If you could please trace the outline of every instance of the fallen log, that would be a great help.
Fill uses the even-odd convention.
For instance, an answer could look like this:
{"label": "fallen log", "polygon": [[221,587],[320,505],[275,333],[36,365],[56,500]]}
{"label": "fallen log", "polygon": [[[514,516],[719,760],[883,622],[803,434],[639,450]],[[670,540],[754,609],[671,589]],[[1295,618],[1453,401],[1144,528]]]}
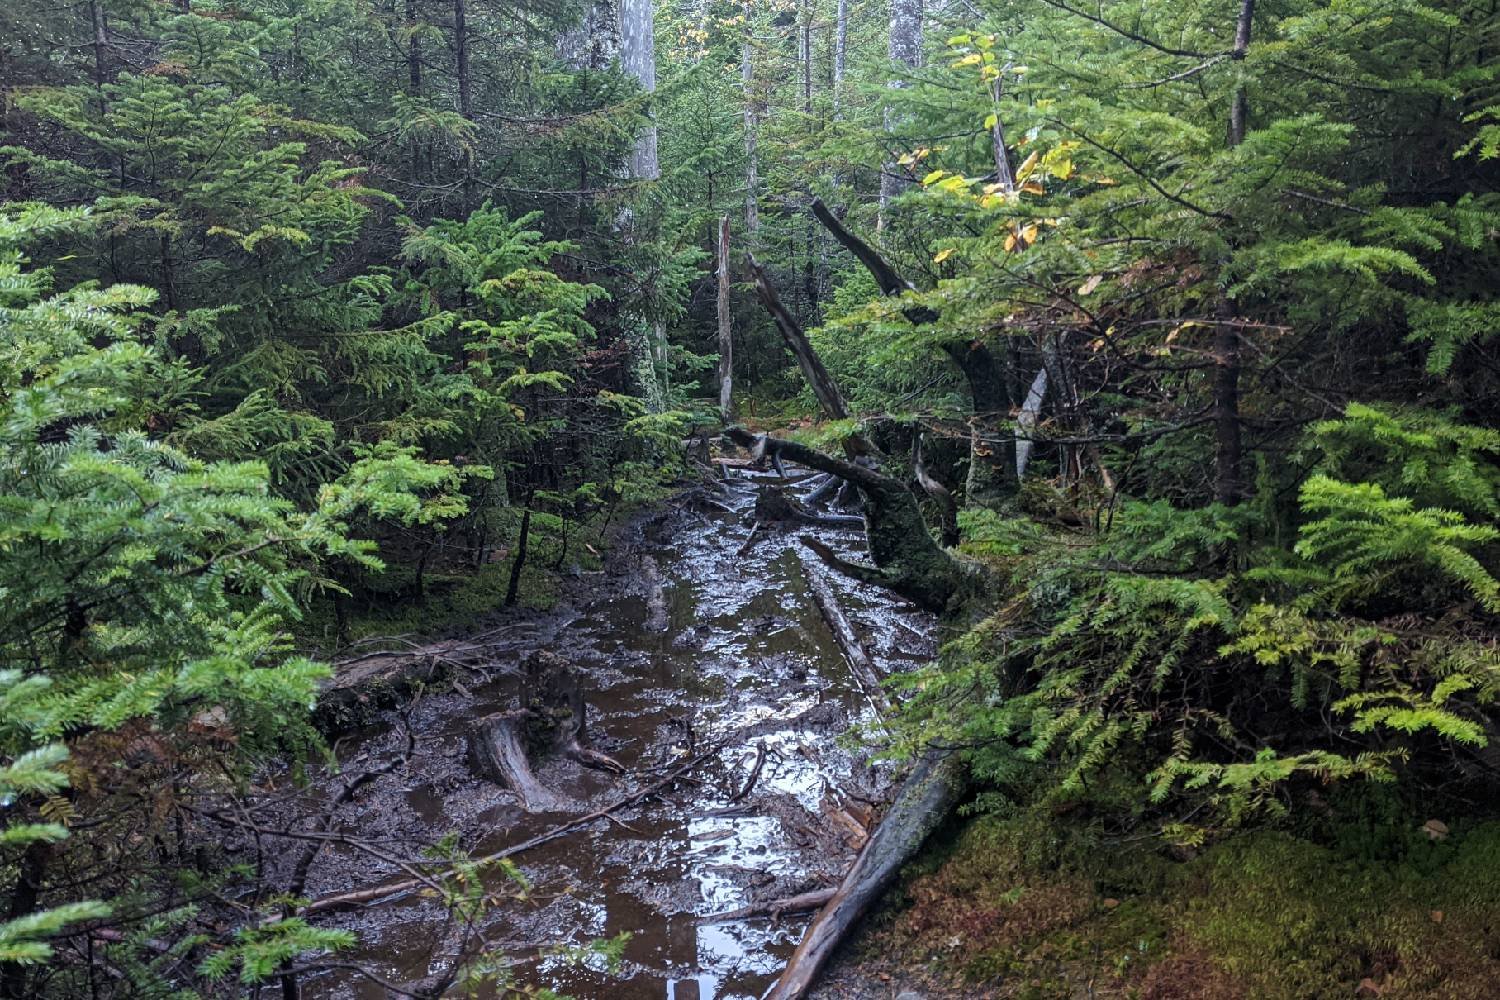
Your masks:
{"label": "fallen log", "polygon": [[802,567],[815,603],[850,666],[850,671],[858,685],[882,715],[890,711],[891,704],[883,689],[880,676],[863,642],[845,613],[823,571],[803,558]]}
{"label": "fallen log", "polygon": [[781,489],[767,486],[758,491],[754,513],[755,519],[763,525],[774,523],[841,529],[864,530],[865,524],[863,517],[852,515],[818,514],[809,510]]}
{"label": "fallen log", "polygon": [[700,919],[700,924],[723,923],[766,917],[774,919],[788,913],[801,912],[816,909],[824,905],[834,896],[836,889],[828,888],[802,893],[794,896],[752,904],[733,910],[709,915]]}
{"label": "fallen log", "polygon": [[669,618],[663,580],[659,565],[652,556],[644,556],[641,560],[641,571],[647,609],[647,617],[643,627],[649,632],[665,632],[669,627]]}
{"label": "fallen log", "polygon": [[764,1000],[799,1000],[806,995],[838,946],[956,803],[960,792],[958,759],[951,754],[930,752],[917,762],[882,821],[878,824],[837,890],[815,917],[782,974]]}
{"label": "fallen log", "polygon": [[[477,858],[470,859],[466,864],[483,866],[507,859],[551,842],[579,828],[608,817],[615,812],[635,805],[661,792],[719,753],[723,744],[716,744],[710,748],[683,761],[655,782],[615,800],[604,807],[574,818],[529,839]],[[296,909],[294,915],[303,917],[364,904],[372,904],[426,887],[433,879],[442,877],[440,873],[430,878],[410,878],[388,881],[373,886],[321,896]]]}

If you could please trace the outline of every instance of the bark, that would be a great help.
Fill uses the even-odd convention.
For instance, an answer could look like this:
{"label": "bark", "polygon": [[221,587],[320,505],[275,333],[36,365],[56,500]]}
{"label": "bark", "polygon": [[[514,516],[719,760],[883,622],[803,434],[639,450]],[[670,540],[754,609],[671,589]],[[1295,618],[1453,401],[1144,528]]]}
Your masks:
{"label": "bark", "polygon": [[[6,916],[8,922],[31,916],[39,910],[46,873],[55,852],[55,844],[43,841],[37,841],[28,845],[22,853]],[[0,996],[10,1000],[22,1000],[33,995],[28,988],[28,973],[31,966],[25,963],[9,962],[0,967]]]}
{"label": "bark", "polygon": [[918,761],[884,818],[879,823],[831,900],[817,914],[775,986],[766,996],[766,1000],[797,1000],[807,994],[841,942],[881,895],[959,799],[960,788],[958,759],[931,751]]}
{"label": "bark", "polygon": [[833,68],[833,105],[835,118],[840,117],[842,112],[842,95],[847,63],[849,0],[837,0]]}
{"label": "bark", "polygon": [[472,94],[469,61],[467,18],[467,0],[454,0],[453,16],[454,20],[454,39],[455,69],[457,80],[459,111],[463,118],[472,122],[473,117]]}
{"label": "bark", "polygon": [[[652,94],[656,89],[656,77],[653,5],[652,0],[619,0],[621,66],[624,72],[636,80],[645,93]],[[653,120],[637,138],[630,162],[630,178],[643,180],[654,180],[660,177],[657,128]]]}
{"label": "bark", "polygon": [[[422,87],[422,57],[419,34],[416,29],[418,17],[417,0],[406,0],[405,7],[406,29],[410,32],[407,57],[408,85],[408,95],[415,98],[420,96]],[[413,138],[410,145],[411,175],[414,180],[421,178],[421,158],[420,145],[417,139]]]}
{"label": "bark", "polygon": [[802,565],[814,602],[844,655],[855,681],[882,716],[890,711],[891,704],[882,686],[880,676],[865,646],[838,601],[829,582],[820,568],[804,560]]}
{"label": "bark", "polygon": [[476,722],[468,736],[471,765],[477,774],[515,792],[523,809],[528,812],[551,811],[566,808],[567,801],[540,782],[532,771],[526,748],[525,716],[514,713],[502,713],[484,717]]}
{"label": "bark", "polygon": [[[1239,502],[1243,489],[1241,481],[1242,448],[1239,406],[1239,384],[1241,372],[1238,328],[1228,321],[1233,320],[1233,308],[1227,299],[1221,299],[1218,308],[1219,325],[1215,329],[1213,352],[1215,363],[1213,398],[1216,448],[1214,494],[1216,502],[1233,505]],[[1248,95],[1241,83],[1235,88],[1230,113],[1227,143],[1233,148],[1244,141],[1248,119]],[[1248,53],[1253,25],[1254,0],[1242,0],[1237,20],[1232,58],[1242,61]]]}
{"label": "bark", "polygon": [[811,345],[801,326],[786,308],[766,273],[753,256],[747,256],[748,265],[754,279],[758,297],[772,316],[784,340],[796,359],[816,398],[827,416],[834,421],[848,419],[849,411],[840,391]]}
{"label": "bark", "polygon": [[531,519],[531,511],[529,506],[523,510],[516,555],[512,565],[503,606],[509,607],[514,606],[518,597],[519,584],[527,557]]}
{"label": "bark", "polygon": [[[977,341],[945,343],[942,348],[960,369],[970,387],[974,418],[971,434],[970,472],[967,493],[972,502],[991,506],[1014,494],[1018,484],[1013,472],[1014,444],[1008,443],[997,448],[989,442],[1004,436],[996,433],[996,425],[1010,410],[1010,395],[1000,363],[987,346]],[[867,268],[884,295],[896,296],[915,289],[872,247],[845,227],[820,199],[814,199],[811,210],[826,229]],[[928,307],[914,306],[903,311],[906,318],[914,324],[932,323],[939,317]]]}
{"label": "bark", "polygon": [[913,447],[913,473],[919,484],[932,500],[938,504],[941,514],[942,543],[950,547],[958,544],[960,536],[957,521],[957,505],[952,492],[932,475],[924,460],[922,450],[922,435],[918,434],[915,439]]}
{"label": "bark", "polygon": [[751,6],[747,2],[743,9],[746,31],[746,36],[742,46],[741,72],[744,106],[743,118],[745,137],[746,172],[745,217],[747,235],[753,236],[758,231],[758,119],[759,107],[754,85],[753,56],[751,29]]}
{"label": "bark", "polygon": [[777,918],[784,914],[817,909],[826,904],[834,895],[836,890],[831,888],[810,891],[793,896],[750,905],[733,910],[710,915],[701,919],[699,924],[727,923],[762,917]]}
{"label": "bark", "polygon": [[875,565],[871,567],[842,560],[816,540],[803,540],[826,564],[852,577],[889,588],[924,608],[938,612],[958,612],[964,603],[988,589],[989,579],[980,568],[947,552],[932,538],[911,491],[901,482],[855,461],[837,458],[792,441],[753,434],[733,426],[724,433],[734,443],[779,454],[782,458],[837,476],[856,486],[866,499],[865,517],[869,550]]}
{"label": "bark", "polygon": [[[1246,57],[1251,41],[1255,0],[1242,0],[1237,20],[1233,48],[1230,56],[1236,60],[1242,60]],[[1231,108],[1228,139],[1230,146],[1236,146],[1244,141],[1247,126],[1248,112],[1248,96],[1245,88],[1242,83],[1235,90]]]}
{"label": "bark", "polygon": [[1238,328],[1232,323],[1233,313],[1228,301],[1221,301],[1219,308],[1220,323],[1215,327],[1214,344],[1214,421],[1216,446],[1214,496],[1217,502],[1232,505],[1238,503],[1243,493],[1240,475],[1242,459],[1241,424],[1239,412],[1239,383],[1241,372]]}
{"label": "bark", "polygon": [[1002,116],[1001,99],[1004,81],[998,76],[992,86],[994,124],[991,128],[992,151],[996,170],[996,181],[1004,193],[1013,193],[1017,188],[1009,157]]}
{"label": "bark", "polygon": [[718,329],[719,363],[719,405],[721,418],[726,424],[734,420],[732,397],[733,381],[733,347],[730,302],[729,248],[730,232],[729,219],[727,215],[720,218],[717,252],[717,298],[716,302]]}
{"label": "bark", "polygon": [[594,0],[585,10],[578,26],[565,34],[559,41],[559,49],[563,59],[576,70],[605,71],[620,55],[620,13],[617,0]]}
{"label": "bark", "polygon": [[[923,0],[890,0],[890,26],[888,52],[890,60],[912,69],[920,68],[923,43]],[[887,219],[888,203],[907,186],[908,182],[896,175],[897,166],[889,161],[882,168],[880,196],[880,218],[882,227]],[[884,113],[884,126],[889,141],[900,122],[896,112],[887,104]],[[904,89],[908,83],[900,77],[894,77],[887,83],[891,89]]]}
{"label": "bark", "polygon": [[1034,378],[1017,420],[1017,441],[1015,445],[1015,466],[1017,480],[1023,479],[1033,447],[1030,435],[1038,420],[1041,406],[1047,391],[1049,378],[1047,365],[1042,365]]}

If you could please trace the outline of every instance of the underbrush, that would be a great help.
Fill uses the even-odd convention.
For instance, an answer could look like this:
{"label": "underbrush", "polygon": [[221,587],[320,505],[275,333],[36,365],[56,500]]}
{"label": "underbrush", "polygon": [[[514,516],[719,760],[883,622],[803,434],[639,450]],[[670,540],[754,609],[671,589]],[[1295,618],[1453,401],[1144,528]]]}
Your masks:
{"label": "underbrush", "polygon": [[1236,835],[1200,851],[1167,848],[1158,839],[1106,834],[1099,824],[1042,808],[978,817],[956,827],[911,869],[865,936],[864,951],[907,967],[927,966],[937,985],[968,995],[1027,998],[1091,996],[1139,997],[1143,1000],[1306,1000],[1310,998],[1477,998],[1493,996],[1500,969],[1500,822],[1455,820],[1434,828],[1417,806],[1377,791],[1380,814],[1401,821],[1389,827],[1370,824],[1370,791],[1361,789],[1330,806],[1318,831],[1258,830]]}

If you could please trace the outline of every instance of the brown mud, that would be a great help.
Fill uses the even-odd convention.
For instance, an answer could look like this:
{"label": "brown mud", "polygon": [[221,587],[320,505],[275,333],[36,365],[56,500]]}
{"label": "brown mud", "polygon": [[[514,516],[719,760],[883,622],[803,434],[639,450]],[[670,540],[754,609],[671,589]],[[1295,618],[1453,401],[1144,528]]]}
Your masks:
{"label": "brown mud", "polygon": [[[576,996],[697,1000],[759,997],[770,986],[806,928],[807,913],[720,922],[708,916],[834,886],[852,860],[873,804],[888,794],[893,770],[838,737],[875,715],[810,594],[799,538],[812,534],[850,558],[863,553],[864,536],[843,526],[762,532],[742,556],[756,501],[755,479],[741,477],[714,491],[691,492],[626,527],[601,573],[572,576],[559,607],[542,614],[497,616],[470,629],[485,636],[486,662],[462,664],[447,687],[381,713],[335,745],[341,772],[316,776],[304,793],[265,812],[281,826],[312,829],[351,779],[398,760],[334,810],[331,830],[379,844],[390,858],[413,858],[451,832],[474,856],[500,850],[644,787],[689,754],[735,734],[707,765],[663,793],[515,857],[528,885],[524,899],[506,902],[485,919],[485,935],[511,958],[518,980]],[[476,776],[469,763],[468,734],[476,719],[520,707],[519,666],[537,650],[562,656],[579,674],[587,701],[590,745],[626,767],[620,777],[562,758],[536,761],[535,775],[557,797],[551,808],[528,814],[514,792]],[[371,906],[316,915],[317,926],[348,928],[360,936],[355,958],[396,984],[421,985],[451,962],[457,929],[430,894],[408,893]],[[932,658],[934,620],[881,590],[840,578],[831,584],[878,670],[890,674]],[[356,847],[334,841],[325,845],[307,874],[306,897],[371,886],[404,872]],[[385,991],[351,973],[331,972],[303,982],[304,997],[384,997]],[[564,959],[555,949],[629,933],[619,968]],[[271,885],[285,884],[298,851],[264,839],[259,852]],[[231,852],[253,857],[258,846],[245,835],[226,834]]]}

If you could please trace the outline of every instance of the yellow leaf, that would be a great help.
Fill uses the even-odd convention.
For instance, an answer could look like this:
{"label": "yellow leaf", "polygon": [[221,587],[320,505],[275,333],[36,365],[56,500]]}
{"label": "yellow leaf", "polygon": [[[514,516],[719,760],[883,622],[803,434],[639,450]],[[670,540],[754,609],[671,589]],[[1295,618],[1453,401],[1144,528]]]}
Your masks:
{"label": "yellow leaf", "polygon": [[939,169],[931,172],[923,178],[922,183],[925,186],[929,186],[935,183],[946,175],[945,171]]}
{"label": "yellow leaf", "polygon": [[992,112],[985,118],[984,129],[993,129],[998,122],[998,115]]}
{"label": "yellow leaf", "polygon": [[940,264],[956,253],[954,248],[947,248],[942,250],[933,257],[933,263]]}
{"label": "yellow leaf", "polygon": [[1034,243],[1038,234],[1038,228],[1037,224],[1033,223],[1026,226],[1022,231],[1022,236],[1028,245]]}
{"label": "yellow leaf", "polygon": [[1041,184],[1033,181],[1023,184],[1021,190],[1024,192],[1039,195],[1043,194],[1044,190]]}
{"label": "yellow leaf", "polygon": [[970,53],[952,64],[954,68],[980,64],[983,58],[977,53]]}
{"label": "yellow leaf", "polygon": [[1016,179],[1020,181],[1025,181],[1035,170],[1041,156],[1037,151],[1033,151],[1022,163],[1016,173]]}
{"label": "yellow leaf", "polygon": [[1014,250],[1017,244],[1017,235],[1013,229],[1007,236],[1004,248],[1007,253]]}

